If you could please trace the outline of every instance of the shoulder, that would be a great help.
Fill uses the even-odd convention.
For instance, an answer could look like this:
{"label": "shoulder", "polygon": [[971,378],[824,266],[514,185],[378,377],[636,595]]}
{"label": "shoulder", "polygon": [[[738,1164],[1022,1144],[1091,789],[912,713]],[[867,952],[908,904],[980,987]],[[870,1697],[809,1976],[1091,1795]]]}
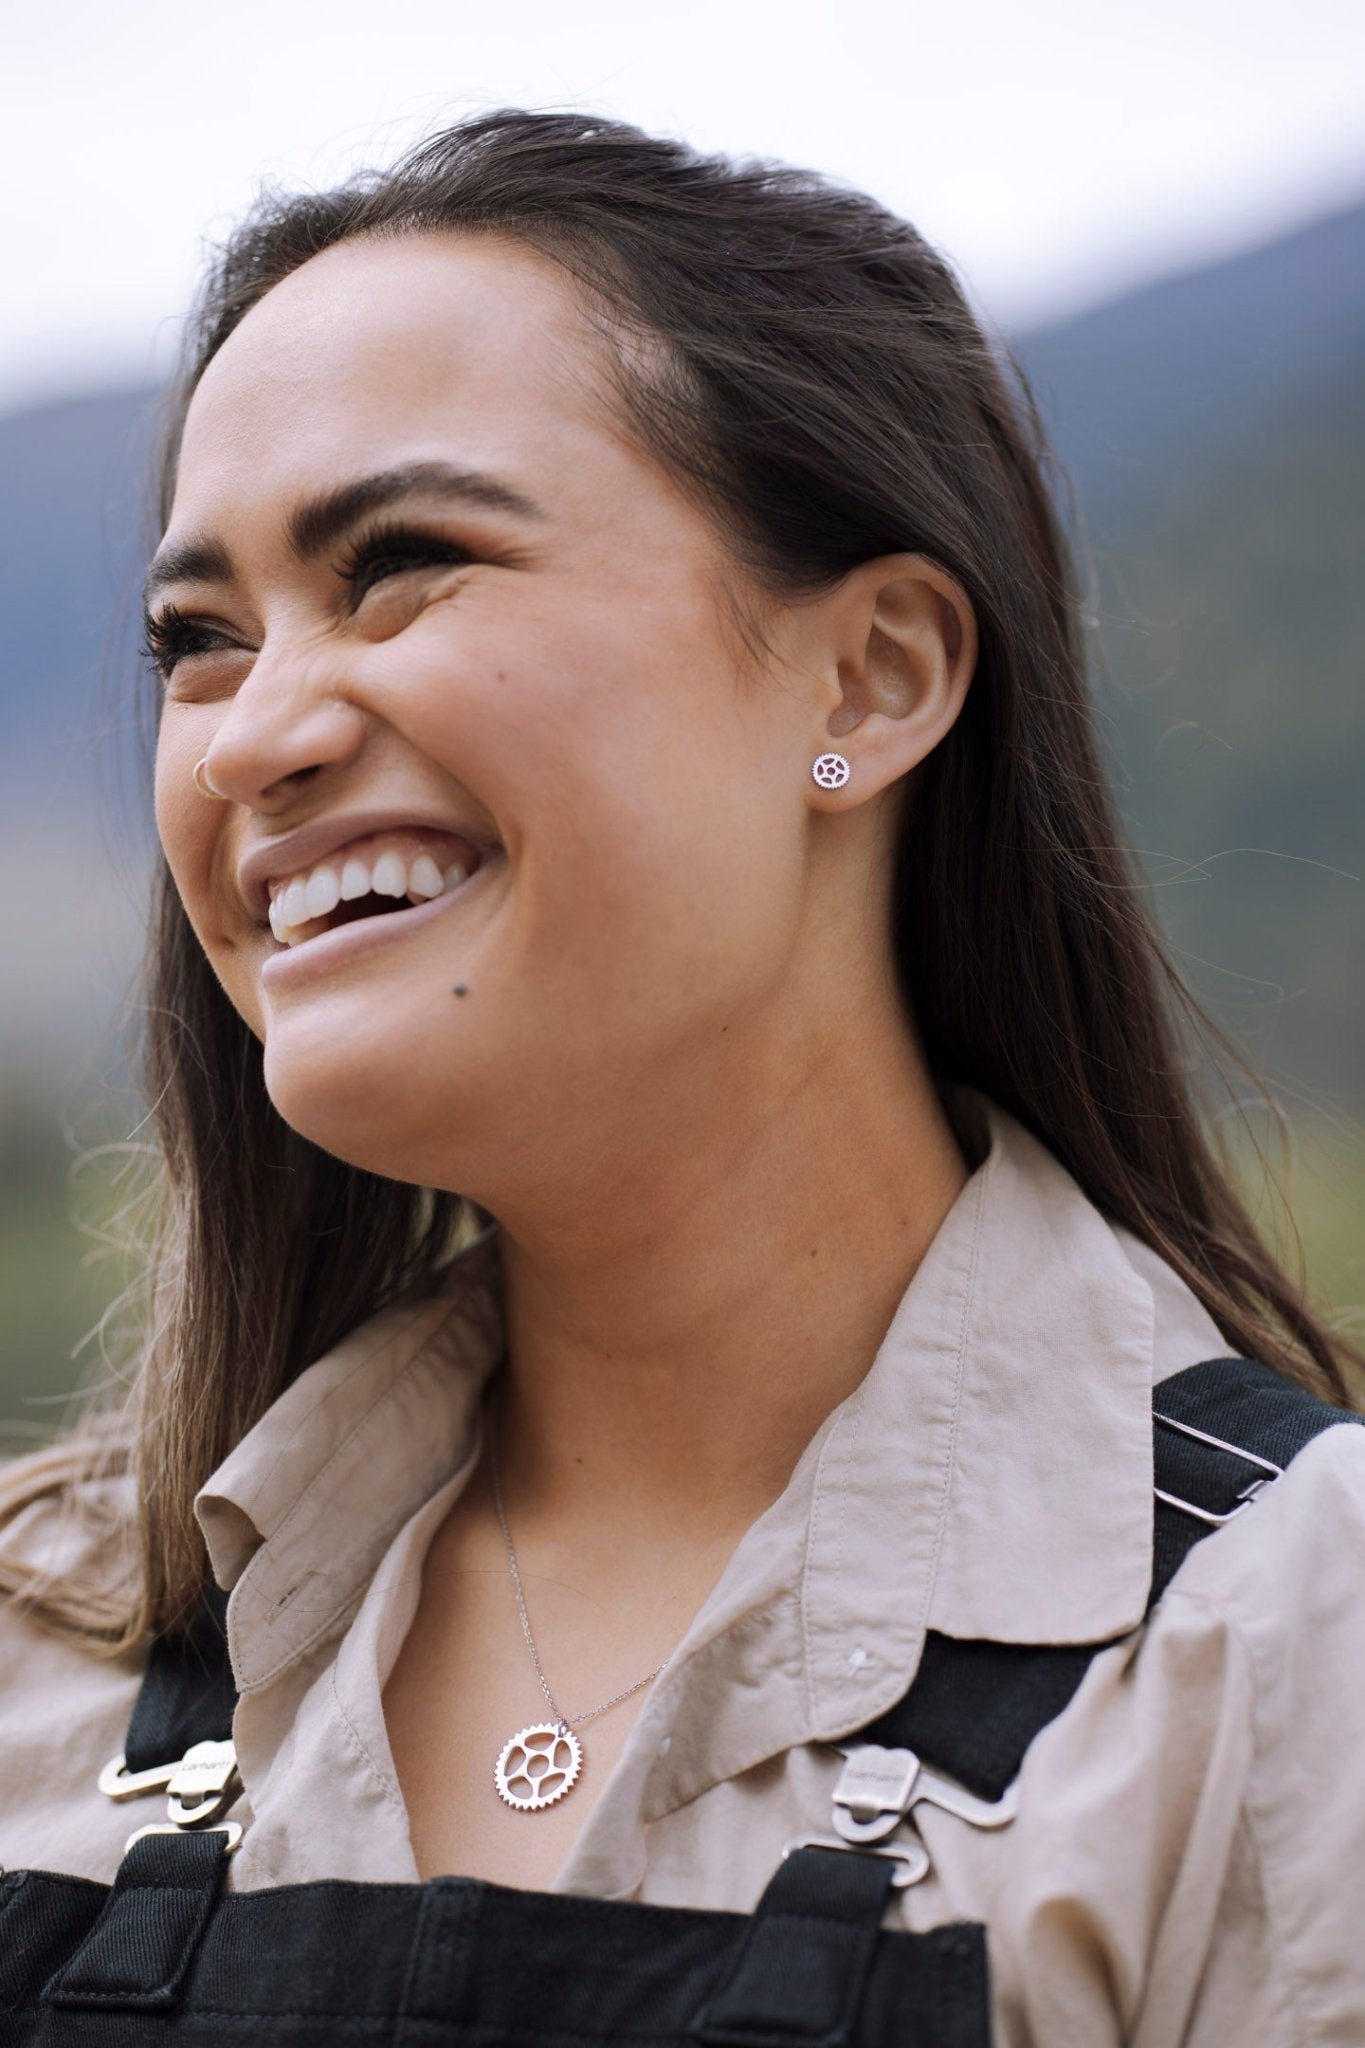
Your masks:
{"label": "shoulder", "polygon": [[1194,1544],[1144,1623],[1100,1652],[1083,1693],[1105,1700],[1124,1725],[1123,1743],[1171,1763],[1171,1745],[1197,1747],[1195,1731],[1240,1751],[1248,1785],[1266,1773],[1271,1801],[1284,1752],[1316,1738],[1329,1754],[1343,1741],[1352,1744],[1345,1771],[1359,1780],[1361,1815],[1365,1820],[1365,1423],[1343,1411],[1340,1418],[1307,1443],[1241,1513]]}
{"label": "shoulder", "polygon": [[1250,1646],[1274,1639],[1282,1649],[1287,1636],[1301,1637],[1304,1629],[1356,1628],[1362,1661],[1365,1652],[1365,1420],[1342,1410],[1339,1417],[1299,1450],[1243,1514],[1196,1546],[1181,1568],[1162,1603],[1196,1602],[1215,1608],[1244,1633]]}
{"label": "shoulder", "polygon": [[[1215,1779],[1230,1822],[1235,1806],[1266,1848],[1294,1860],[1313,1835],[1329,1825],[1327,1804],[1351,1813],[1349,1859],[1365,1884],[1365,1423],[1345,1411],[1285,1462],[1284,1470],[1228,1522],[1197,1540],[1142,1626],[1096,1658],[1088,1691],[1096,1738],[1104,1743],[1117,1731],[1129,1758],[1142,1757],[1153,1787],[1187,1778],[1192,1812],[1213,1800]],[[1332,1864],[1328,1857],[1308,1889],[1316,1891]]]}
{"label": "shoulder", "polygon": [[7,1595],[79,1583],[112,1597],[132,1567],[137,1513],[136,1486],[121,1445],[111,1436],[92,1435],[67,1438],[41,1450],[0,1463],[0,1592]]}
{"label": "shoulder", "polygon": [[116,1602],[126,1571],[136,1505],[131,1481],[116,1474],[80,1476],[78,1462],[63,1448],[8,1463],[0,1472],[0,1499],[15,1507],[0,1534],[0,1867],[51,1868],[107,1880],[127,1829],[127,1814],[98,1793],[100,1767],[121,1750],[141,1677],[142,1653],[111,1655],[105,1643],[51,1625],[42,1618],[42,1603],[58,1589],[65,1600],[79,1587],[89,1603]]}
{"label": "shoulder", "polygon": [[[1365,2040],[1365,1980],[1360,1963],[1359,1908],[1365,1880],[1365,1427],[1345,1416],[1306,1445],[1243,1514],[1196,1545],[1143,1625],[1097,1654],[1071,1705],[1039,1735],[1024,1760],[1014,1882],[998,1904],[1000,1958],[1026,1989],[1030,2013],[1059,2010],[1100,1954],[1108,1979],[1130,1986],[1129,2022],[1138,2031],[1140,2001],[1158,1992],[1163,2009],[1192,2016],[1177,2038],[1205,2044],[1240,2036],[1284,2048],[1291,2042]],[[1079,2029],[1038,2024],[1037,2039],[1079,2038]]]}
{"label": "shoulder", "polygon": [[1327,1745],[1322,1755],[1349,1741],[1353,1753],[1343,1760],[1346,1779],[1358,1779],[1361,1818],[1365,1821],[1365,1423],[1344,1413],[1303,1447],[1241,1513],[1194,1545],[1138,1635],[1120,1652],[1188,1701],[1193,1694],[1220,1691],[1235,1670],[1253,1743],[1249,1768],[1268,1775],[1271,1798],[1286,1755],[1308,1741]]}
{"label": "shoulder", "polygon": [[1174,1740],[1183,1742],[1188,1713],[1207,1722],[1210,1737],[1200,1805],[1225,1753],[1237,1756],[1237,1835],[1245,1845],[1244,1878],[1259,1893],[1265,1955],[1297,2016],[1294,2039],[1346,2040],[1365,2024],[1365,1988],[1359,1956],[1359,1901],[1365,1894],[1365,1427],[1344,1418],[1305,1446],[1244,1514],[1194,1549],[1153,1614],[1143,1655],[1154,1661],[1170,1706],[1184,1709],[1169,1723]]}

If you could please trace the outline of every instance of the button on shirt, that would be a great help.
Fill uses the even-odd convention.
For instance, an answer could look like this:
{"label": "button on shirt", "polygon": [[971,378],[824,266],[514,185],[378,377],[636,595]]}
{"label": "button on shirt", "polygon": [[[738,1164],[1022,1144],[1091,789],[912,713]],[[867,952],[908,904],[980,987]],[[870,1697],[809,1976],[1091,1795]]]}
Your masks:
{"label": "button on shirt", "polygon": [[[649,1696],[556,1881],[556,1890],[616,1899],[750,1911],[793,1835],[827,1830],[842,1741],[904,1696],[928,1632],[1013,1643],[1105,1644],[1072,1702],[1027,1751],[1016,1820],[990,1833],[933,1807],[916,1809],[931,1873],[892,1900],[893,1923],[920,1930],[957,1919],[987,1924],[996,2040],[1005,2048],[1223,2048],[1234,2039],[1268,2048],[1365,2042],[1365,1429],[1331,1428],[1243,1516],[1196,1547],[1151,1619],[1153,1382],[1231,1349],[1189,1289],[1155,1253],[1101,1215],[1049,1151],[1000,1108],[964,1089],[949,1102],[976,1166],[909,1285],[866,1378],[816,1432],[777,1502],[751,1527]],[[433,1299],[381,1313],[300,1375],[202,1488],[197,1510],[228,1608],[245,1837],[228,1870],[235,1890],[330,1878],[416,1882],[418,1876],[382,1713],[382,1691],[414,1613],[426,1547],[478,1461],[481,1391],[503,1350],[497,1236],[492,1232],[458,1256]],[[98,1767],[120,1748],[139,1679],[135,1660],[101,1661],[0,1607],[0,1863],[112,1879],[127,1834],[156,1804],[113,1806],[94,1789]],[[29,1556],[80,1540],[66,1517],[38,1507],[9,1532]]]}

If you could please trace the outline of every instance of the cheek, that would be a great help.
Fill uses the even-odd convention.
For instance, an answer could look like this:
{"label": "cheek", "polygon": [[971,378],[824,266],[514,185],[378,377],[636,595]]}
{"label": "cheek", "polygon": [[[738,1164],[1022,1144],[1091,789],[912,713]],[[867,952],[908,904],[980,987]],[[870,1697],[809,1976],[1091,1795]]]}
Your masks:
{"label": "cheek", "polygon": [[157,830],[170,872],[194,932],[237,1008],[252,1022],[242,1000],[246,992],[233,986],[231,951],[215,892],[215,855],[229,806],[206,800],[193,783],[193,769],[202,752],[189,735],[179,735],[163,726],[157,749],[154,786],[154,805]]}
{"label": "cheek", "polygon": [[610,830],[613,811],[652,813],[656,826],[667,825],[671,799],[735,770],[733,661],[716,639],[710,610],[686,588],[630,603],[630,593],[585,597],[581,591],[559,589],[552,601],[519,590],[505,607],[506,586],[442,619],[439,613],[407,645],[391,677],[394,719],[416,750],[443,765],[490,807],[514,855],[521,841],[557,834],[565,852]]}
{"label": "cheek", "polygon": [[157,746],[154,785],[154,805],[157,830],[170,870],[183,897],[186,893],[186,883],[196,864],[195,847],[204,825],[198,811],[204,803],[192,781],[194,762],[188,759],[184,743],[178,743],[163,727]]}
{"label": "cheek", "polygon": [[520,891],[519,920],[528,941],[545,939],[544,925],[575,938],[559,965],[568,974],[572,958],[600,973],[593,938],[629,972],[629,961],[674,945],[694,959],[707,953],[705,933],[744,919],[749,891],[781,890],[781,876],[771,871],[799,814],[789,796],[772,730],[774,712],[742,697],[734,654],[717,631],[713,599],[680,582],[635,604],[565,592],[554,606],[520,604],[513,633],[501,618],[463,617],[457,660],[433,638],[428,658],[407,673],[407,732],[420,751],[443,761],[488,805],[514,860]]}

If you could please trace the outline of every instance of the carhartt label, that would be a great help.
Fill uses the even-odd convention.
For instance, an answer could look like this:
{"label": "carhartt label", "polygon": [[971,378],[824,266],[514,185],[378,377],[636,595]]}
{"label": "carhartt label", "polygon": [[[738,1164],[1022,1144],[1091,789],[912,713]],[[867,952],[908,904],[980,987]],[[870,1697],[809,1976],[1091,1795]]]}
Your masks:
{"label": "carhartt label", "polygon": [[919,1769],[919,1761],[911,1751],[900,1749],[892,1750],[869,1744],[847,1757],[834,1793],[834,1803],[855,1813],[902,1812],[908,1807]]}
{"label": "carhartt label", "polygon": [[170,1780],[167,1789],[170,1796],[188,1800],[224,1792],[235,1769],[235,1751],[231,1741],[198,1743],[189,1748]]}

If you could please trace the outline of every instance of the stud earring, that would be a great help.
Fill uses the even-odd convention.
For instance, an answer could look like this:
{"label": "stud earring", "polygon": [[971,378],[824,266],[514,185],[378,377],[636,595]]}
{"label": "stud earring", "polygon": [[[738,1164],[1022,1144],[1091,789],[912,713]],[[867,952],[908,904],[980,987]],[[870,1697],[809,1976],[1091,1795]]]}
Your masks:
{"label": "stud earring", "polygon": [[220,801],[227,800],[223,793],[218,791],[207,781],[206,766],[207,757],[202,757],[193,768],[192,779],[200,794],[207,798]]}
{"label": "stud earring", "polygon": [[835,789],[842,787],[850,779],[851,769],[848,759],[836,752],[822,753],[815,761],[812,770],[814,779],[822,788]]}

